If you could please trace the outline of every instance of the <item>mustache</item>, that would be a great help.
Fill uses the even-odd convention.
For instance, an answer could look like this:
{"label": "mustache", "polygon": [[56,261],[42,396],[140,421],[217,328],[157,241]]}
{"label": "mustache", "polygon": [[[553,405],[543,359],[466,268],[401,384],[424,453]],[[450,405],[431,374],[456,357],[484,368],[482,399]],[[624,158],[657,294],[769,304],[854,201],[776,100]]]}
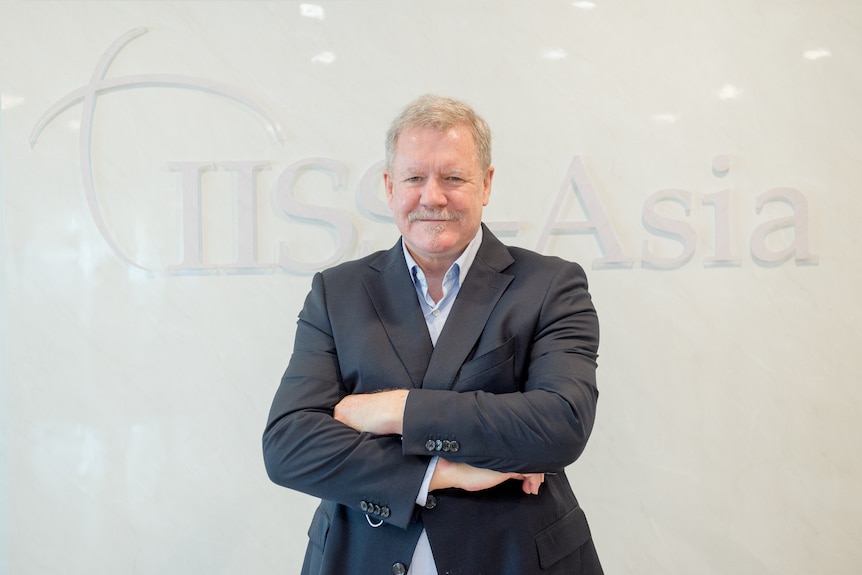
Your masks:
{"label": "mustache", "polygon": [[456,212],[449,212],[442,210],[418,210],[408,214],[408,222],[413,222],[419,220],[431,220],[454,221],[461,221],[461,214]]}

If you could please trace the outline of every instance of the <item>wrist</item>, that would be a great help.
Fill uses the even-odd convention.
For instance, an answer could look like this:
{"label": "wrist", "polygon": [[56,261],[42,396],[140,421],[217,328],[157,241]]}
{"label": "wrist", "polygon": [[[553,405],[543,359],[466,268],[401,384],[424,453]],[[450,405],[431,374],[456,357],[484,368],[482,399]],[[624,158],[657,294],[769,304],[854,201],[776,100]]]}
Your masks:
{"label": "wrist", "polygon": [[402,390],[400,389],[391,391],[393,398],[390,414],[389,432],[398,435],[403,435],[403,423],[407,397],[409,393],[409,390]]}
{"label": "wrist", "polygon": [[452,477],[452,472],[454,468],[455,464],[443,458],[438,458],[437,462],[430,481],[428,491],[428,492],[455,487],[456,485]]}

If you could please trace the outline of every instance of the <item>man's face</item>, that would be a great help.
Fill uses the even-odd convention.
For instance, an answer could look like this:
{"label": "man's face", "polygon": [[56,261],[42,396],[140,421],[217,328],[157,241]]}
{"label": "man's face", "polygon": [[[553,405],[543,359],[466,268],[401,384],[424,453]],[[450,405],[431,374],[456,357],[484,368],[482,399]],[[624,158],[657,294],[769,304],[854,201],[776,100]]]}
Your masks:
{"label": "man's face", "polygon": [[428,272],[430,267],[441,266],[444,271],[454,262],[477,232],[481,222],[482,209],[488,203],[493,175],[493,166],[483,170],[477,158],[473,136],[466,125],[459,125],[444,131],[428,128],[415,128],[406,130],[400,134],[395,147],[391,167],[383,174],[389,206],[407,247],[420,266]]}

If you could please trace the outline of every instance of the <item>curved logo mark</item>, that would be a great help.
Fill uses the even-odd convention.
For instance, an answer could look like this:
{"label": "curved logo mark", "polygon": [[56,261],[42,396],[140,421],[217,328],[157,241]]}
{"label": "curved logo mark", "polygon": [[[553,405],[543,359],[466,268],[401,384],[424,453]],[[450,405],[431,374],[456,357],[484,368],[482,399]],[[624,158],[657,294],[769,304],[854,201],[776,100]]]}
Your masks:
{"label": "curved logo mark", "polygon": [[126,45],[149,31],[144,26],[129,31],[113,42],[99,61],[87,85],[71,92],[53,104],[36,123],[29,140],[32,149],[45,127],[60,114],[78,103],[82,104],[79,140],[80,164],[85,194],[89,208],[99,231],[114,253],[127,264],[146,271],[152,271],[131,259],[118,244],[110,230],[101,211],[95,189],[92,168],[92,134],[96,103],[99,96],[109,92],[146,87],[162,87],[195,90],[213,94],[241,104],[264,121],[267,131],[281,143],[284,139],[278,124],[265,110],[250,99],[227,85],[206,79],[172,74],[140,74],[106,79],[107,72],[115,58]]}

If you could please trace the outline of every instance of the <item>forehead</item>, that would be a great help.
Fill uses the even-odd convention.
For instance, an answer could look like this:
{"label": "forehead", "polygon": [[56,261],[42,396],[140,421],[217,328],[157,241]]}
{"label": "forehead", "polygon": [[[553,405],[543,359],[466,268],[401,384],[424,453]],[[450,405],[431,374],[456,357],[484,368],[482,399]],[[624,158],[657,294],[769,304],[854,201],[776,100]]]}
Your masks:
{"label": "forehead", "polygon": [[395,144],[393,152],[393,163],[403,166],[415,164],[442,163],[466,167],[474,163],[478,163],[475,141],[469,127],[465,125],[457,125],[443,129],[432,127],[415,127],[404,130],[399,136]]}

